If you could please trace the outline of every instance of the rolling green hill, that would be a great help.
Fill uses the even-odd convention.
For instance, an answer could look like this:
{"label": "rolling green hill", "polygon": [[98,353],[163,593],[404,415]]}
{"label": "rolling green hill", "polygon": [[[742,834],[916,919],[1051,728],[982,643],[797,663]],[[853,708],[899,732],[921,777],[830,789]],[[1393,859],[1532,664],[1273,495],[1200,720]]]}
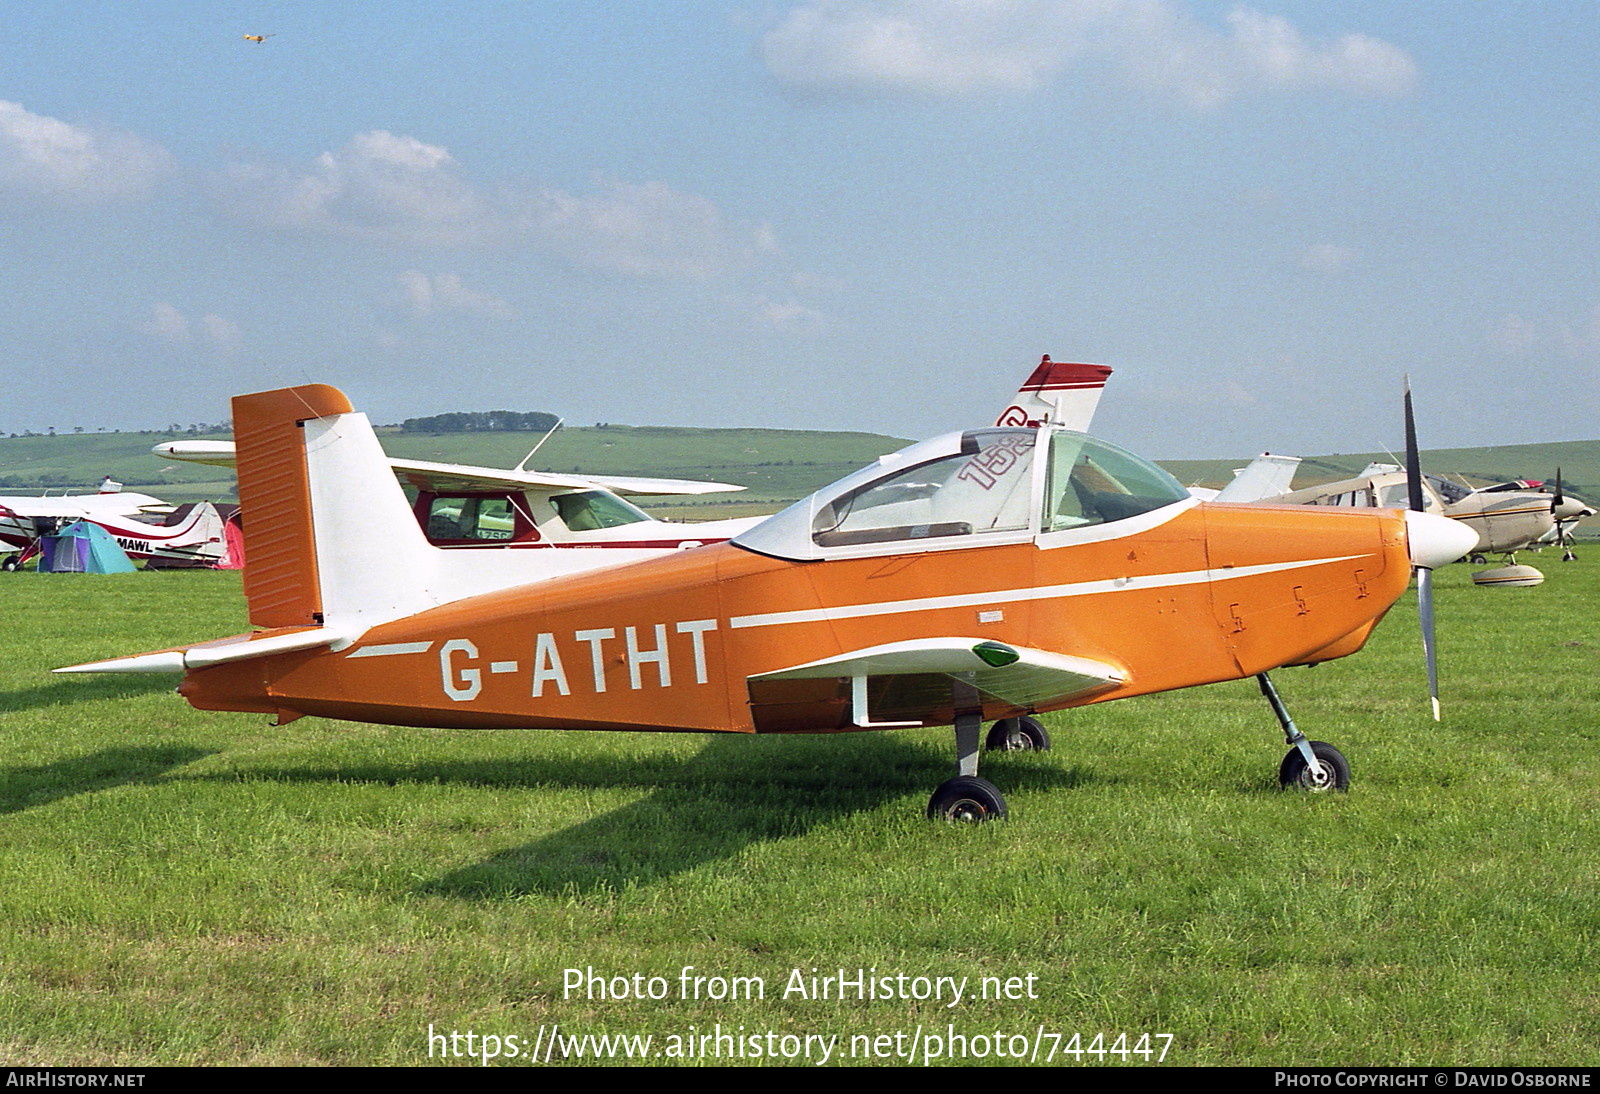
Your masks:
{"label": "rolling green hill", "polygon": [[[655,476],[725,481],[748,487],[745,492],[651,504],[657,514],[687,519],[707,519],[770,512],[908,442],[872,433],[608,425],[562,429],[543,444],[529,466],[555,472]],[[149,450],[158,442],[195,436],[161,431],[0,438],[0,493],[81,492],[91,490],[108,474],[130,489],[152,493],[172,502],[235,499],[233,476],[217,469],[156,459]],[[1567,490],[1589,499],[1600,498],[1600,440],[1526,445],[1429,450],[1422,454],[1425,471],[1463,477],[1476,485],[1523,477],[1552,478],[1560,465]],[[396,457],[497,467],[514,467],[541,436],[530,432],[415,434],[384,427],[378,431],[386,450]],[[1372,461],[1396,459],[1387,452],[1305,457],[1294,483],[1298,487],[1353,476]],[[1162,462],[1185,485],[1222,486],[1248,459],[1247,455],[1223,459]]]}

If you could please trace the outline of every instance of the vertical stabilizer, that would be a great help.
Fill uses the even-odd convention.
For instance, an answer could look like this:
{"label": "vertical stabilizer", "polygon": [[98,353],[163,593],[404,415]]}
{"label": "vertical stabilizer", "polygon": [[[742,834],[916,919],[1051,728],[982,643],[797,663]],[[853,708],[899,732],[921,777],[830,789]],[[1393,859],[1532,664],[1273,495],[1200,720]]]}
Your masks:
{"label": "vertical stabilizer", "polygon": [[325,385],[310,385],[234,397],[232,409],[237,449],[238,484],[249,564],[243,576],[251,624],[266,628],[320,625],[323,619],[311,516],[309,478],[305,454],[303,421],[351,412],[352,407],[341,391]]}
{"label": "vertical stabilizer", "polygon": [[431,607],[437,600],[430,587],[438,553],[427,544],[366,416],[354,411],[342,392],[324,385],[309,385],[237,397],[233,401],[239,487],[247,560],[244,579],[251,623],[263,627],[325,626],[357,634],[372,624]]}
{"label": "vertical stabilizer", "polygon": [[1214,501],[1248,503],[1277,497],[1290,491],[1293,479],[1301,458],[1264,453],[1255,458],[1250,465],[1234,472],[1234,478],[1219,492]]}
{"label": "vertical stabilizer", "polygon": [[1053,362],[1047,354],[1018,391],[1014,400],[995,422],[997,426],[1055,424],[1082,432],[1088,430],[1107,379],[1113,370],[1108,366],[1081,363]]}

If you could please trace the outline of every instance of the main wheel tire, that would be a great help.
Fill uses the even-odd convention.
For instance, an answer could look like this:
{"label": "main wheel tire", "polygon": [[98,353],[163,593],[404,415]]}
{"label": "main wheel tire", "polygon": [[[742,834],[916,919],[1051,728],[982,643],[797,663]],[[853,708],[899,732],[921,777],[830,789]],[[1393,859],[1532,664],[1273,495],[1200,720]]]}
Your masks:
{"label": "main wheel tire", "polygon": [[19,569],[18,555],[11,554],[4,557],[0,562],[0,570],[7,572],[13,572]]}
{"label": "main wheel tire", "polygon": [[998,720],[992,727],[986,739],[986,751],[1048,751],[1051,747],[1051,742],[1048,734],[1040,722],[1031,716]]}
{"label": "main wheel tire", "polygon": [[1339,750],[1326,742],[1312,741],[1310,746],[1323,770],[1320,777],[1315,776],[1298,748],[1291,748],[1280,765],[1280,784],[1285,789],[1296,789],[1316,793],[1347,790],[1350,779],[1349,763]]}
{"label": "main wheel tire", "polygon": [[940,819],[953,823],[973,823],[996,819],[1004,819],[1007,815],[1006,805],[998,789],[987,780],[974,776],[958,776],[940,785],[930,799],[926,815],[931,819]]}

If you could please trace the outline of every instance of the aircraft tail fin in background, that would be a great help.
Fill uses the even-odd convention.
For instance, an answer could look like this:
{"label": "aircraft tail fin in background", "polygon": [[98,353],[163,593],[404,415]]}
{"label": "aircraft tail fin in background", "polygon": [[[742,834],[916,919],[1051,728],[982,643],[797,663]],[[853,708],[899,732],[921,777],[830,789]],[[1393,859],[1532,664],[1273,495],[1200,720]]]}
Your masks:
{"label": "aircraft tail fin in background", "polygon": [[1255,458],[1248,466],[1234,473],[1235,477],[1217,494],[1214,501],[1248,503],[1276,497],[1289,492],[1301,458],[1263,453]]}
{"label": "aircraft tail fin in background", "polygon": [[1013,401],[996,420],[996,426],[1055,424],[1079,431],[1087,431],[1107,379],[1113,370],[1108,366],[1079,363],[1053,362],[1047,354],[1018,391]]}

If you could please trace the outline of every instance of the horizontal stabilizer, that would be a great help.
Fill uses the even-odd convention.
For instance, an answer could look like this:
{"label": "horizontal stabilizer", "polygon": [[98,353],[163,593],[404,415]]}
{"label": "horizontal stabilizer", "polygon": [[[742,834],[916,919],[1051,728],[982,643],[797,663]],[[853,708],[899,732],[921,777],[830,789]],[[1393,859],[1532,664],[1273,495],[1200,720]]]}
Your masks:
{"label": "horizontal stabilizer", "polygon": [[205,642],[192,646],[54,669],[61,674],[100,673],[179,673],[247,659],[327,646],[341,647],[349,642],[349,635],[332,628],[286,628],[281,630],[256,632]]}
{"label": "horizontal stabilizer", "polygon": [[880,645],[750,677],[755,680],[943,674],[967,678],[981,691],[1003,701],[1023,707],[1067,700],[1116,686],[1127,679],[1122,669],[1094,660],[981,639],[957,637],[919,639]]}

